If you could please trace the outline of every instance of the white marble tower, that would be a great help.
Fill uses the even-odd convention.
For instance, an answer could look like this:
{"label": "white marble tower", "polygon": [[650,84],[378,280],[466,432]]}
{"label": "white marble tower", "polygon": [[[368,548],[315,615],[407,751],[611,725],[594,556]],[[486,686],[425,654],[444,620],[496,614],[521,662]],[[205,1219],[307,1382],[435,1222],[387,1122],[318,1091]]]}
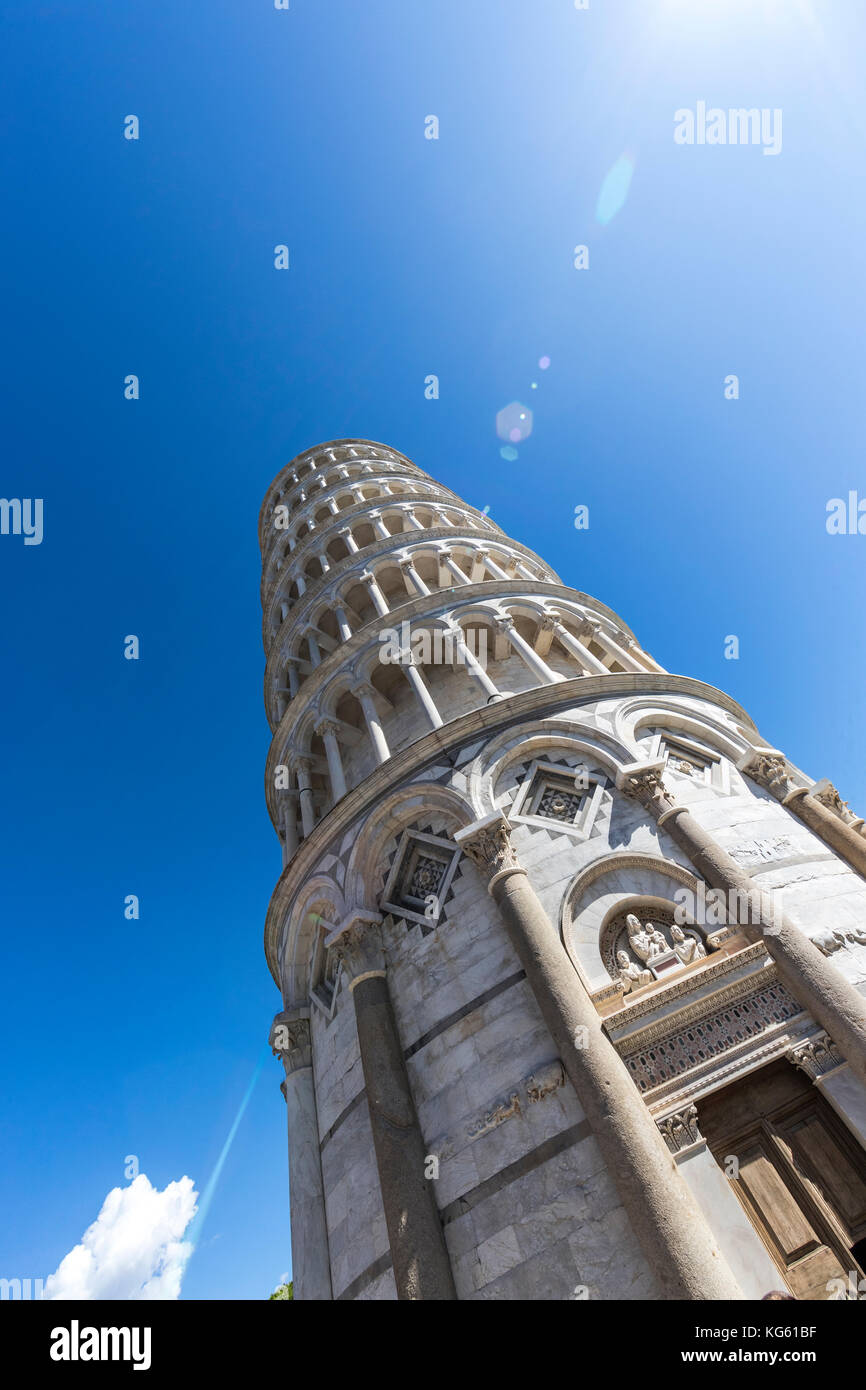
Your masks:
{"label": "white marble tower", "polygon": [[[267,805],[282,846],[283,869],[267,914],[264,950],[283,1001],[270,1038],[286,1069],[294,1297],[318,1299],[736,1299],[788,1287],[799,1297],[831,1297],[833,1280],[862,1265],[866,1220],[866,842],[862,826],[826,782],[815,783],[761,738],[748,716],[728,695],[689,677],[668,674],[604,604],[565,585],[546,563],[393,449],[363,440],[338,440],[303,452],[277,475],[260,512],[266,710],[273,736],[266,772]],[[817,1161],[804,1138],[847,1165],[864,1210],[828,1191],[803,1194],[787,1173]],[[784,1241],[797,1220],[806,1234],[796,1250]]]}

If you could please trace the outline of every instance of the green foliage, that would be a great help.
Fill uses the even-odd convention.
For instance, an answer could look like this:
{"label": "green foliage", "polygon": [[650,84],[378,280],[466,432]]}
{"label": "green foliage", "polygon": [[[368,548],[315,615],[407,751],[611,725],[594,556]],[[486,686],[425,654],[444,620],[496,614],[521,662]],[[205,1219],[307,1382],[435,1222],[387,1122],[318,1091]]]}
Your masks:
{"label": "green foliage", "polygon": [[280,1285],[269,1297],[269,1301],[274,1300],[293,1300],[293,1281]]}

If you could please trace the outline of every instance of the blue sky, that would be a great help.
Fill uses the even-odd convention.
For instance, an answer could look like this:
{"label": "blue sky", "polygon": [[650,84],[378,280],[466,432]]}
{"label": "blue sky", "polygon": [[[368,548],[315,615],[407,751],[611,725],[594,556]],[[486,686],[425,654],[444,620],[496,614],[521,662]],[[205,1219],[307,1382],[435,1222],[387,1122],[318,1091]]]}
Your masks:
{"label": "blue sky", "polygon": [[[828,536],[827,501],[866,487],[862,440],[864,281],[864,14],[852,3],[757,0],[623,0],[576,11],[572,0],[294,0],[286,13],[267,0],[36,1],[0,8],[5,71],[3,272],[6,283],[4,496],[44,498],[43,544],[0,535],[3,619],[2,836],[4,1124],[0,1277],[47,1277],[80,1239],[133,1154],[157,1189],[188,1175],[203,1192],[259,1063],[278,998],[262,954],[263,918],[281,860],[262,796],[268,731],[263,711],[257,513],[269,480],[298,451],[331,437],[363,436],[397,447],[622,616],[663,666],[725,688],[792,760],[866,812],[862,615],[866,535]],[[183,1286],[184,1298],[264,1298],[290,1264],[284,1110],[278,1061],[267,1056],[220,1174]],[[674,111],[699,103],[783,110],[783,150],[674,143]],[[513,461],[501,457],[495,414],[516,399],[533,409],[533,430]],[[595,214],[606,175],[626,153],[635,168],[624,203],[602,224]],[[274,245],[290,246],[291,270],[274,270]],[[122,659],[127,633],[140,636],[141,660]],[[140,921],[123,919],[128,893],[141,897]],[[140,376],[140,400],[123,399],[126,374]],[[128,113],[142,123],[138,142],[122,138]],[[590,506],[589,530],[574,529],[575,505]],[[724,660],[726,635],[740,637],[739,660]],[[589,270],[572,266],[577,244],[589,246]],[[439,141],[423,138],[428,114],[440,118]],[[724,377],[734,373],[741,397],[725,400]],[[423,395],[429,373],[440,378],[439,400]]]}

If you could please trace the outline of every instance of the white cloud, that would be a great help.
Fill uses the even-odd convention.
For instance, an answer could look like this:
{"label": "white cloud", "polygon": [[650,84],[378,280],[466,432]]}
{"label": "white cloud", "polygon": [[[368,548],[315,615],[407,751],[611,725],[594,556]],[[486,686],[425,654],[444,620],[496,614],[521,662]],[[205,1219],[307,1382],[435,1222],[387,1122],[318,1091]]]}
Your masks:
{"label": "white cloud", "polygon": [[159,1192],[142,1173],[128,1186],[115,1188],[108,1193],[98,1216],[72,1251],[62,1260],[56,1272],[45,1281],[43,1298],[52,1300],[71,1299],[97,1300],[102,1299],[135,1300],[178,1299],[185,1266],[192,1252],[191,1242],[181,1240],[195,1213],[198,1195],[191,1178],[185,1176]]}

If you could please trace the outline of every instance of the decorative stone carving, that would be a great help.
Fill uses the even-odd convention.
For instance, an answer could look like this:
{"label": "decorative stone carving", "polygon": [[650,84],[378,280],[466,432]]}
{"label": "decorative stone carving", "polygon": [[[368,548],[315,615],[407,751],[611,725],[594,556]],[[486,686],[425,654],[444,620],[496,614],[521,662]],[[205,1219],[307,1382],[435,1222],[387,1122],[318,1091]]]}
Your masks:
{"label": "decorative stone carving", "polygon": [[732,857],[740,863],[746,865],[752,862],[766,862],[787,857],[798,852],[796,846],[788,835],[780,835],[773,837],[767,837],[744,842],[729,851]]}
{"label": "decorative stone carving", "polygon": [[654,958],[666,954],[670,949],[669,945],[662,933],[649,921],[643,927],[635,914],[627,914],[626,923],[631,948],[641,961],[648,963]]}
{"label": "decorative stone carving", "polygon": [[672,945],[674,951],[683,965],[688,965],[697,960],[705,958],[707,954],[704,944],[697,936],[692,934],[686,935],[678,925],[674,925],[671,929]]}
{"label": "decorative stone carving", "polygon": [[507,1097],[499,1100],[486,1112],[483,1117],[467,1130],[467,1138],[476,1139],[496,1128],[507,1119],[520,1113],[520,1095],[515,1091]]}
{"label": "decorative stone carving", "polygon": [[843,802],[837,789],[833,785],[828,783],[822,790],[817,791],[813,788],[811,793],[814,799],[838,815],[841,819],[845,820],[852,814],[847,802]]}
{"label": "decorative stone carving", "polygon": [[790,788],[790,780],[787,774],[787,762],[784,756],[773,754],[755,754],[742,769],[754,780],[768,789],[777,797],[782,798]]}
{"label": "decorative stone carving", "polygon": [[810,938],[825,957],[845,948],[845,935],[839,930],[825,927],[820,929]]}
{"label": "decorative stone carving", "polygon": [[287,1076],[312,1064],[311,1029],[309,1018],[296,1016],[286,1010],[275,1015],[269,1034],[269,1044],[274,1055],[279,1056],[284,1066]]}
{"label": "decorative stone carving", "polygon": [[479,871],[488,879],[507,869],[520,869],[520,865],[510,839],[510,825],[506,818],[499,813],[493,814],[455,834],[454,838]]}
{"label": "decorative stone carving", "polygon": [[617,951],[618,976],[623,988],[623,993],[627,993],[633,990],[652,983],[654,978],[650,970],[641,968],[638,964],[629,959],[628,953],[623,949]]}
{"label": "decorative stone carving", "polygon": [[315,724],[314,730],[317,735],[324,738],[328,734],[337,736],[339,732],[339,726],[333,719],[323,718]]}
{"label": "decorative stone carving", "polygon": [[788,1060],[796,1067],[804,1072],[813,1082],[826,1073],[844,1064],[844,1059],[840,1054],[834,1042],[826,1032],[796,1045],[787,1055]]}
{"label": "decorative stone carving", "polygon": [[640,802],[643,806],[661,811],[674,804],[674,798],[665,786],[660,768],[655,767],[640,770],[626,775],[622,782],[622,790]]}
{"label": "decorative stone carving", "polygon": [[536,809],[536,814],[552,819],[562,821],[570,824],[574,822],[581,808],[583,801],[583,794],[570,793],[561,788],[554,786],[548,786],[543,793]]}
{"label": "decorative stone carving", "polygon": [[525,1079],[523,1083],[530,1103],[537,1103],[565,1084],[565,1073],[561,1060],[557,1058],[538,1068]]}
{"label": "decorative stone carving", "polygon": [[363,912],[356,912],[345,920],[337,930],[325,939],[325,946],[334,950],[348,979],[350,990],[368,976],[385,976],[386,964],[380,929],[381,919],[380,915]]}
{"label": "decorative stone carving", "polygon": [[712,1009],[703,1000],[696,1006],[693,1019],[688,1009],[679,1015],[673,1027],[667,1024],[645,1030],[642,1036],[622,1044],[619,1050],[641,1093],[645,1094],[724,1053],[800,1015],[801,1007],[779,980],[733,995],[722,1005]]}
{"label": "decorative stone carving", "polygon": [[675,1154],[692,1145],[702,1141],[704,1137],[699,1130],[697,1108],[693,1103],[679,1111],[658,1120],[657,1125],[667,1144],[670,1151]]}

